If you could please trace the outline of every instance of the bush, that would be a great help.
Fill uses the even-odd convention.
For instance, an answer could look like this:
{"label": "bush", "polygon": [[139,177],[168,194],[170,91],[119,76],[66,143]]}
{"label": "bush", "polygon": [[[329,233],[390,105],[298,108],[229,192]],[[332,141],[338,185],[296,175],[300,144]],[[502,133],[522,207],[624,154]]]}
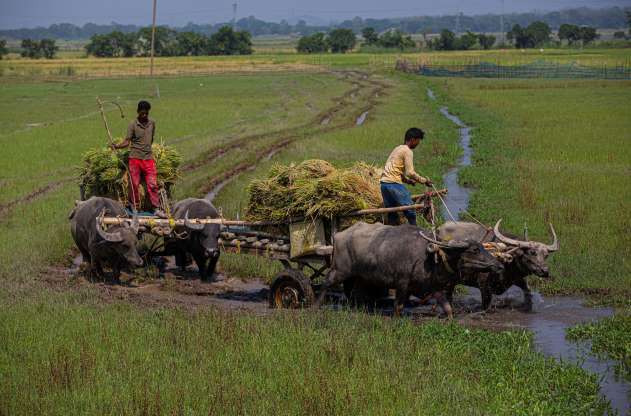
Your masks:
{"label": "bush", "polygon": [[329,33],[328,39],[328,43],[333,53],[345,53],[348,51],[353,49],[356,43],[356,37],[351,29],[335,29]]}
{"label": "bush", "polygon": [[327,40],[324,33],[319,32],[312,35],[301,37],[296,48],[299,53],[323,53],[328,51],[329,47]]}

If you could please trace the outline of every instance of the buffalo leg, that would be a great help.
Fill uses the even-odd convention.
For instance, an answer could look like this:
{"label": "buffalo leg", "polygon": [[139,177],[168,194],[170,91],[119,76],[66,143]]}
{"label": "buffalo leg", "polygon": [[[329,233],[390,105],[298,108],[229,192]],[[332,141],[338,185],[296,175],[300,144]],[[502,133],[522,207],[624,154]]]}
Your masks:
{"label": "buffalo leg", "polygon": [[482,309],[482,310],[486,311],[490,307],[492,299],[492,292],[488,284],[483,284],[480,288],[481,293]]}
{"label": "buffalo leg", "polygon": [[186,253],[182,251],[178,251],[177,253],[176,251],[175,258],[176,266],[179,267],[179,268],[181,272],[185,272],[186,271],[187,261],[187,257]]}
{"label": "buffalo leg", "polygon": [[396,287],[396,293],[394,307],[394,317],[400,317],[405,304],[409,297],[408,289],[408,285],[402,282],[399,282]]}
{"label": "buffalo leg", "polygon": [[205,275],[207,267],[206,268],[207,260],[204,256],[202,256],[194,255],[193,257],[196,264],[198,266],[200,278],[205,281]]}
{"label": "buffalo leg", "polygon": [[441,305],[441,307],[447,316],[449,320],[453,319],[453,311],[450,303],[447,298],[443,292],[439,291],[440,292],[436,292],[435,297],[436,301]]}
{"label": "buffalo leg", "polygon": [[216,266],[219,258],[219,256],[212,256],[208,261],[204,275],[202,276],[202,280],[204,281],[211,282],[214,280],[213,278],[215,271]]}
{"label": "buffalo leg", "polygon": [[327,290],[331,287],[343,282],[346,280],[347,276],[344,275],[334,270],[330,270],[325,280],[322,285],[321,292],[316,300],[313,305],[314,308],[318,308],[323,300],[326,294]]}
{"label": "buffalo leg", "polygon": [[532,296],[532,294],[527,282],[525,278],[523,278],[514,283],[518,286],[521,290],[522,289],[524,296],[524,303],[523,310],[527,312],[531,312],[533,307]]}

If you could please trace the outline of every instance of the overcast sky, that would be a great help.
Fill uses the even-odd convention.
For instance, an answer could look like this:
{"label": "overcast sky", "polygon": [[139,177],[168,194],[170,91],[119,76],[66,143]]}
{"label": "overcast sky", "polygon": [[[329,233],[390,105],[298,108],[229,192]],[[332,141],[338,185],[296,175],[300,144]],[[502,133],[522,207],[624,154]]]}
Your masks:
{"label": "overcast sky", "polygon": [[[265,20],[277,21],[304,16],[311,16],[329,21],[339,21],[357,16],[366,17],[393,17],[463,13],[467,14],[498,13],[502,10],[502,0],[343,0],[158,0],[158,24],[182,25],[188,22],[203,23],[213,23],[226,21],[232,18],[232,3],[238,2],[237,17],[255,16]],[[113,22],[144,25],[150,23],[152,0],[0,0],[0,28],[7,29],[24,27],[47,26],[53,23],[67,22],[81,25],[88,22],[104,24]],[[631,6],[631,0],[504,0],[506,13],[539,10],[557,10],[565,8],[585,6],[595,8],[614,6]]]}

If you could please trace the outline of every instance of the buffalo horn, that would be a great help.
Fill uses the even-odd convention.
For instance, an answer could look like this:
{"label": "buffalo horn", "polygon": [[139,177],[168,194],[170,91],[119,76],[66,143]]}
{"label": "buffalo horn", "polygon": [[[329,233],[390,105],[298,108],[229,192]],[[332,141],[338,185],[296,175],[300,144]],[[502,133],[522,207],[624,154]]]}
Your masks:
{"label": "buffalo horn", "polygon": [[465,248],[469,246],[468,242],[452,240],[448,242],[440,242],[426,235],[421,231],[419,231],[420,236],[429,242],[443,248]]}
{"label": "buffalo horn", "polygon": [[204,224],[196,224],[189,221],[189,219],[188,215],[189,211],[187,210],[185,214],[184,220],[185,222],[185,227],[192,230],[196,230],[198,231],[203,229],[204,228]]}
{"label": "buffalo horn", "polygon": [[553,224],[549,223],[551,234],[552,232],[553,238],[553,243],[550,245],[545,245],[546,249],[550,252],[554,252],[559,250],[559,245],[558,238],[554,229]]}
{"label": "buffalo horn", "polygon": [[532,247],[532,244],[529,242],[517,240],[504,236],[499,230],[500,222],[501,224],[502,219],[499,219],[494,228],[494,232],[498,239],[506,244],[527,248],[528,247]]}
{"label": "buffalo horn", "polygon": [[96,224],[96,229],[100,237],[109,242],[113,242],[115,243],[123,241],[123,239],[120,232],[109,233],[104,230],[103,229],[101,225],[101,221],[97,218],[95,222]]}

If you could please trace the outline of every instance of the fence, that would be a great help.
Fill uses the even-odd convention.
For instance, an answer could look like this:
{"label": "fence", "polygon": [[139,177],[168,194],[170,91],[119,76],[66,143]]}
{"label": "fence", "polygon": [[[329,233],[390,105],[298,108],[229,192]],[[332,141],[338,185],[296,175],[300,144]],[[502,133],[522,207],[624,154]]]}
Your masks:
{"label": "fence", "polygon": [[491,63],[484,63],[461,65],[420,64],[414,71],[426,76],[445,77],[492,78],[531,78],[554,79],[564,78],[569,79],[604,79],[631,80],[631,65],[603,66],[586,66],[573,63],[567,64],[540,61],[529,64],[519,65],[502,65]]}

